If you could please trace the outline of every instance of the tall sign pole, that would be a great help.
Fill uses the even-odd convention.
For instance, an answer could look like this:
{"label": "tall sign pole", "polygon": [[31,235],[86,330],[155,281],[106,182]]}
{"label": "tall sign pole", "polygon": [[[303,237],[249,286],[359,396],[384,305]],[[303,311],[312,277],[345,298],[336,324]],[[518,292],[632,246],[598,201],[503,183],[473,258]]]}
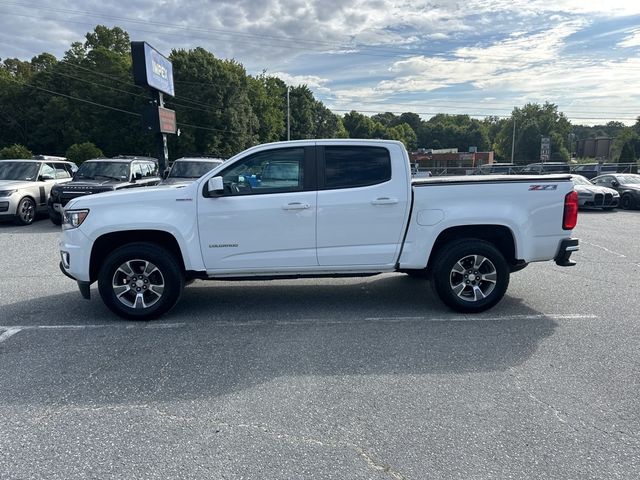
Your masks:
{"label": "tall sign pole", "polygon": [[172,63],[155,49],[145,42],[131,42],[131,49],[133,68],[134,84],[148,88],[152,99],[143,112],[143,128],[146,132],[154,134],[158,161],[161,173],[166,169],[168,162],[167,134],[175,134],[177,130],[176,116],[174,111],[164,107],[164,95],[175,96]]}

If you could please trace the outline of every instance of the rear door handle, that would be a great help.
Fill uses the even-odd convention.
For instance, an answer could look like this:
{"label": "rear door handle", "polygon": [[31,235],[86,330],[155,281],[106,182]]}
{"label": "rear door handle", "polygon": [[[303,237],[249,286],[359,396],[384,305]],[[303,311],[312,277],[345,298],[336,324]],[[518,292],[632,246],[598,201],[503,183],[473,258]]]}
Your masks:
{"label": "rear door handle", "polygon": [[299,210],[308,209],[310,208],[310,204],[306,203],[297,202],[294,202],[286,204],[281,207],[285,210]]}
{"label": "rear door handle", "polygon": [[372,206],[373,205],[384,205],[397,204],[399,199],[387,197],[381,197],[371,201]]}

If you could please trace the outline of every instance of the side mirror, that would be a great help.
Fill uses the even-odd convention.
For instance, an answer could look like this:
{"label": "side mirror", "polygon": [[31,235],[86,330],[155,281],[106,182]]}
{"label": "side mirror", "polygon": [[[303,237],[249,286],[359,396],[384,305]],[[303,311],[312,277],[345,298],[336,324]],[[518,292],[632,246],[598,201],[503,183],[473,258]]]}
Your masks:
{"label": "side mirror", "polygon": [[38,180],[41,181],[53,180],[54,178],[53,176],[45,174],[39,176]]}
{"label": "side mirror", "polygon": [[224,192],[223,178],[220,176],[219,176],[208,179],[207,189],[210,196],[216,196]]}
{"label": "side mirror", "polygon": [[165,179],[169,176],[170,170],[168,167],[167,170],[166,168],[162,174],[162,178]]}
{"label": "side mirror", "polygon": [[615,188],[619,187],[620,185],[618,181],[614,180],[611,182],[611,186]]}
{"label": "side mirror", "polygon": [[134,181],[141,180],[142,178],[142,173],[138,172],[134,174]]}

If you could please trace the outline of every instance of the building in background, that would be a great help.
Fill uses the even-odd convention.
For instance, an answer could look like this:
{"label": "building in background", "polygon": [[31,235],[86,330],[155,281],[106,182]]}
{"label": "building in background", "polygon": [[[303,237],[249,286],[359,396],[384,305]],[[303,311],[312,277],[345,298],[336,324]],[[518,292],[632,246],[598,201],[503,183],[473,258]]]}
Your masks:
{"label": "building in background", "polygon": [[467,152],[458,152],[457,148],[449,149],[420,149],[410,154],[411,162],[417,164],[420,169],[465,168],[475,168],[481,165],[494,163],[494,151],[484,152],[479,152],[475,151]]}
{"label": "building in background", "polygon": [[611,160],[613,141],[612,137],[602,136],[600,137],[581,139],[576,142],[576,156],[579,158],[593,158],[607,160]]}

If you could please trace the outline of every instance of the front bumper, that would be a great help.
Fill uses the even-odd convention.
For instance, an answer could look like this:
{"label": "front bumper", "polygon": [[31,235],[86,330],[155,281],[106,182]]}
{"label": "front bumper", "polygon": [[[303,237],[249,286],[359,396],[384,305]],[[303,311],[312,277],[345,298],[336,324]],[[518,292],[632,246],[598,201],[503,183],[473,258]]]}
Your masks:
{"label": "front bumper", "polygon": [[7,197],[0,197],[0,216],[15,216],[17,212],[17,208],[20,201],[23,197],[18,194],[19,193],[15,193]]}
{"label": "front bumper", "polygon": [[76,281],[82,297],[88,300],[90,299],[90,283],[88,282],[79,281],[72,276],[72,275],[67,272],[63,264],[63,260],[59,264],[60,269],[63,274],[69,278]]}
{"label": "front bumper", "polygon": [[558,253],[555,258],[555,263],[559,266],[572,266],[576,265],[576,262],[570,259],[572,253],[579,250],[579,240],[575,238],[569,238],[561,241],[560,247]]}
{"label": "front bumper", "polygon": [[59,248],[64,271],[66,275],[80,282],[90,282],[90,258],[92,241],[78,228],[73,229],[63,230],[59,244]]}

